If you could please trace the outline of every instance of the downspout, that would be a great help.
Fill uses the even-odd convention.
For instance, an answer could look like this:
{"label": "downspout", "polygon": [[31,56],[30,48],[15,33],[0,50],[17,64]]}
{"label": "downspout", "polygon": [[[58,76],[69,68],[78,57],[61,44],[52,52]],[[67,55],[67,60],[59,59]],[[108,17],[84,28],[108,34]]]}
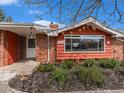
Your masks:
{"label": "downspout", "polygon": [[[48,64],[50,60],[50,54],[49,41],[49,36],[46,30],[41,30],[46,33],[47,37],[47,42],[48,46],[47,47],[48,51],[48,55],[46,56],[48,56],[46,64],[47,63]],[[34,29],[35,27],[38,32],[40,29],[40,27],[38,27],[34,25]],[[42,29],[43,28],[41,28],[41,29]]]}
{"label": "downspout", "polygon": [[50,46],[49,41],[49,36],[47,32],[47,34],[48,42],[47,40],[48,45],[48,54],[47,65],[50,61],[50,49],[49,44]]}
{"label": "downspout", "polygon": [[48,31],[43,30],[43,32],[45,32],[47,36],[47,45],[48,53],[47,57],[48,55],[47,62],[46,61],[47,65],[50,61],[50,53],[49,40],[49,36],[47,32]]}
{"label": "downspout", "polygon": [[47,35],[47,41],[48,47],[47,47],[48,49],[48,53],[47,64],[50,62],[50,44],[49,33],[48,35],[47,31],[43,30]]}

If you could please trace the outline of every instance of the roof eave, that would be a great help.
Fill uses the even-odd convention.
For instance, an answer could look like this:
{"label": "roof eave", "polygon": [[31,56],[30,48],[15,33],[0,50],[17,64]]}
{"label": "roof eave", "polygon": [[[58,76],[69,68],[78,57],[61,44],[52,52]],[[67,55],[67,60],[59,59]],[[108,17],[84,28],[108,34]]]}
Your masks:
{"label": "roof eave", "polygon": [[66,31],[70,30],[83,25],[91,22],[96,25],[103,29],[105,32],[115,35],[117,37],[124,37],[124,35],[114,30],[108,28],[103,25],[99,22],[93,18],[90,17],[90,18],[84,20],[76,25],[72,27],[68,27],[58,31],[57,30],[55,34],[56,34]]}

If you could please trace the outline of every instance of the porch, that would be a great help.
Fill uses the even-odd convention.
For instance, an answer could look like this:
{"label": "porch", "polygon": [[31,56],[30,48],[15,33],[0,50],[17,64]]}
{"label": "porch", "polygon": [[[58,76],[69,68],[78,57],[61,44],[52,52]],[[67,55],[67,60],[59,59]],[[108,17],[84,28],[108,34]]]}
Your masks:
{"label": "porch", "polygon": [[36,48],[35,50],[36,45],[35,45],[36,43],[35,36],[38,32],[39,33],[34,26],[34,24],[27,24],[29,25],[23,24],[0,24],[0,67],[3,66],[7,65],[12,64],[20,60],[29,59],[33,59],[31,58],[35,59],[36,57]]}

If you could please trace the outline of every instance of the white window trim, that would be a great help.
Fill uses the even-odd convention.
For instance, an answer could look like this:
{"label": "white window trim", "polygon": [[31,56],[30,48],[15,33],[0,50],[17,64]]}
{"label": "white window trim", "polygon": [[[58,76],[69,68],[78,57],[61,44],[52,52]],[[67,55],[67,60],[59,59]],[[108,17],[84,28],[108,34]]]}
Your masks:
{"label": "white window trim", "polygon": [[[73,35],[67,34],[65,35],[64,36],[64,53],[101,53],[105,52],[106,43],[105,39],[106,41],[105,36],[106,35],[79,35],[71,34]],[[104,41],[104,50],[102,51],[66,51],[65,48],[65,38],[66,40],[65,36],[103,36],[104,38],[103,37]]]}

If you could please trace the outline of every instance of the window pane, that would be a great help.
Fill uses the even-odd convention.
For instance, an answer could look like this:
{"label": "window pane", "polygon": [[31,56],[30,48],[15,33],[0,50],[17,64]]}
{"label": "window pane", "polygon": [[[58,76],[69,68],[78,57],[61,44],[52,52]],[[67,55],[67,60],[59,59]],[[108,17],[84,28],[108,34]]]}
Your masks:
{"label": "window pane", "polygon": [[65,50],[67,51],[71,51],[71,39],[65,39]]}
{"label": "window pane", "polygon": [[82,40],[84,48],[83,47],[83,51],[97,51],[98,49],[98,41],[94,39],[85,39],[83,40]]}
{"label": "window pane", "polygon": [[104,51],[104,39],[100,39],[99,42],[99,51]]}
{"label": "window pane", "polygon": [[82,35],[78,36],[78,37],[73,35],[72,37],[66,37],[65,40],[65,47],[66,51],[104,51],[104,37],[102,36],[97,36],[93,35],[95,36],[87,35]]}
{"label": "window pane", "polygon": [[72,51],[82,51],[82,46],[83,48],[82,43],[80,40],[80,39],[72,39]]}
{"label": "window pane", "polygon": [[28,39],[28,48],[35,48],[35,39]]}

